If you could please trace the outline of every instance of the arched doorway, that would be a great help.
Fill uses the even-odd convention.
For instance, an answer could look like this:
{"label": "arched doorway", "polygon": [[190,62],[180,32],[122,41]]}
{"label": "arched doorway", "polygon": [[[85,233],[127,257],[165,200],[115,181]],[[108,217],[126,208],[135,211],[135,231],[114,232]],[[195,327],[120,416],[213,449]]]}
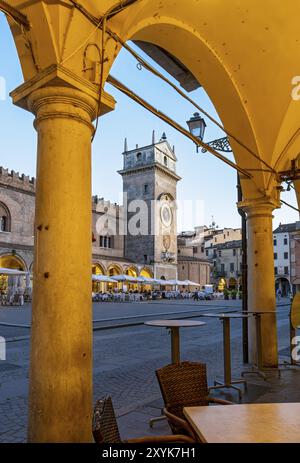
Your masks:
{"label": "arched doorway", "polygon": [[288,279],[284,277],[279,277],[281,278],[277,278],[275,282],[275,291],[277,291],[279,289],[281,292],[281,296],[284,297],[288,297],[290,293],[291,289],[290,287],[290,283]]}
{"label": "arched doorway", "polygon": [[[153,278],[153,274],[151,270],[149,268],[145,267],[140,271],[140,276],[142,277],[149,278]],[[152,286],[150,285],[143,285],[141,290],[148,291],[152,289]]]}
{"label": "arched doorway", "polygon": [[[127,268],[125,272],[125,274],[131,277],[136,278],[138,277],[138,271],[136,267],[132,266],[128,268]],[[126,286],[129,291],[134,291],[138,289],[138,284],[136,283],[132,283],[128,282]]]}
{"label": "arched doorway", "polygon": [[218,291],[223,292],[227,287],[226,281],[225,278],[220,278],[218,284]]}
{"label": "arched doorway", "polygon": [[[112,264],[108,269],[108,276],[112,277],[113,276],[121,275],[123,273],[121,268],[116,264]],[[112,283],[108,283],[108,288],[111,292],[114,288],[122,289],[122,283],[120,282],[116,282],[116,284]]]}
{"label": "arched doorway", "polygon": [[153,278],[153,274],[151,270],[147,268],[143,268],[140,272],[140,276],[147,278]]}
{"label": "arched doorway", "polygon": [[[105,275],[105,273],[104,269],[101,264],[97,263],[93,263],[92,266],[92,274],[95,275]],[[105,283],[97,281],[92,281],[92,291],[95,292],[103,292],[105,289]]]}
{"label": "arched doorway", "polygon": [[[14,269],[22,271],[26,271],[26,266],[22,259],[18,256],[14,255],[3,255],[5,256],[0,256],[0,267],[3,268]],[[18,284],[16,281],[16,277],[9,277],[6,275],[0,275],[0,292],[3,294],[7,294],[9,286],[12,286]]]}
{"label": "arched doorway", "polygon": [[114,264],[110,266],[108,270],[108,276],[112,276],[121,275],[122,273],[121,269],[118,265]]}

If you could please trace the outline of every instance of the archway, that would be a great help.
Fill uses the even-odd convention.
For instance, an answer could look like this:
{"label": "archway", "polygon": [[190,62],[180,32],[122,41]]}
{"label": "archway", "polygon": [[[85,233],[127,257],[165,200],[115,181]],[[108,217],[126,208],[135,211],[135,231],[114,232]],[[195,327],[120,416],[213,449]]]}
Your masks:
{"label": "archway", "polygon": [[225,278],[220,278],[218,282],[218,291],[222,292],[227,288],[227,284]]}
{"label": "archway", "polygon": [[284,277],[280,277],[276,279],[275,283],[275,287],[276,293],[279,289],[282,297],[287,297],[289,296],[291,291],[291,287],[290,283],[288,279]]}
{"label": "archway", "polygon": [[[0,267],[3,268],[14,269],[24,271],[26,270],[26,266],[24,262],[19,256],[13,255],[2,255],[4,256],[0,256]],[[7,294],[9,286],[15,284],[16,284],[16,277],[9,277],[6,275],[0,275],[0,293],[5,294]]]}
{"label": "archway", "polygon": [[[140,276],[147,278],[153,278],[153,274],[152,270],[147,267],[143,267],[140,272]],[[147,285],[142,285],[142,290],[150,292],[153,287],[151,286],[153,285],[146,284]]]}
{"label": "archway", "polygon": [[126,275],[133,277],[137,277],[138,275],[138,271],[136,267],[132,266],[128,268],[127,268],[125,272]]}
{"label": "archway", "polygon": [[153,278],[153,273],[149,268],[145,267],[140,271],[140,276],[147,278]]}
{"label": "archway", "polygon": [[[108,271],[108,276],[112,277],[113,276],[121,275],[123,273],[121,267],[120,268],[117,264],[113,264],[109,266]],[[120,290],[122,289],[122,283],[120,282],[116,282],[115,284],[113,283],[108,283],[108,289],[111,291],[116,288]]]}
{"label": "archway", "polygon": [[[125,274],[129,276],[134,278],[138,277],[138,269],[134,266],[130,266],[132,267],[128,267],[125,271]],[[127,290],[132,291],[136,291],[138,288],[138,284],[136,283],[132,283],[128,282],[125,286],[126,286]]]}
{"label": "archway", "polygon": [[[103,267],[100,263],[93,263],[92,266],[92,274],[95,275],[105,275],[105,271]],[[92,292],[96,293],[99,292],[103,292],[105,288],[105,283],[97,281],[92,281]]]}
{"label": "archway", "polygon": [[[91,327],[90,294],[90,217],[87,211],[90,207],[90,157],[91,122],[100,106],[98,90],[95,86],[99,64],[99,56],[91,60],[91,66],[83,68],[84,51],[82,46],[90,36],[95,44],[101,44],[100,16],[114,4],[114,0],[92,4],[92,13],[85,15],[82,8],[72,10],[72,6],[50,2],[23,3],[18,0],[14,2],[27,17],[31,28],[29,40],[23,28],[13,23],[12,27],[22,66],[26,86],[13,93],[14,103],[37,114],[39,143],[37,206],[36,220],[42,225],[51,222],[51,232],[42,234],[56,236],[51,247],[48,240],[40,240],[35,254],[39,265],[49,267],[53,285],[60,290],[60,300],[45,284],[44,273],[36,271],[34,314],[32,328],[34,341],[31,352],[38,352],[31,369],[32,403],[29,435],[32,440],[74,440],[74,432],[69,430],[70,419],[79,423],[76,436],[78,440],[87,441],[91,433],[91,331],[82,332],[82,327]],[[172,54],[189,69],[208,92],[225,126],[261,157],[273,163],[291,138],[299,124],[299,103],[291,101],[290,77],[297,75],[299,5],[271,1],[243,0],[243,21],[235,2],[208,2],[190,1],[187,9],[186,2],[148,0],[141,3],[137,2],[109,21],[109,26],[125,42],[130,39],[141,40],[158,45]],[[231,138],[236,159],[242,167],[253,169],[253,181],[241,180],[245,199],[250,198],[247,211],[251,238],[249,242],[249,273],[262,283],[260,289],[250,277],[250,306],[254,309],[260,306],[274,311],[274,277],[268,268],[272,262],[271,240],[266,253],[266,241],[256,238],[254,231],[257,226],[271,236],[271,209],[278,206],[278,197],[273,198],[275,178],[270,172],[262,171],[262,162],[249,156],[249,151]],[[77,377],[73,374],[68,381],[64,381],[65,389],[51,388],[56,392],[49,394],[51,374],[40,379],[41,367],[47,374],[57,367],[57,355],[49,356],[49,342],[43,331],[49,320],[49,315],[64,313],[72,300],[73,329],[68,338],[68,346],[64,343],[65,318],[53,316],[51,329],[54,336],[52,348],[56,348],[62,365],[68,365],[71,372],[81,371]],[[275,319],[262,328],[263,352],[267,351],[266,363],[271,366],[277,363],[276,326]],[[105,77],[116,57],[116,44],[110,36],[105,52]],[[71,406],[67,388],[71,381],[78,404],[84,394],[86,404],[75,411]],[[86,354],[79,363],[78,356],[71,357],[68,347],[79,347]],[[292,103],[294,110],[293,116],[281,131],[286,109]],[[103,113],[114,105],[107,95],[103,94]],[[256,216],[250,214],[256,207],[253,200],[262,197],[263,202]],[[74,216],[81,217],[75,228],[69,216],[70,206]],[[57,118],[56,111],[61,111],[65,117]],[[268,26],[263,20],[268,10]],[[91,17],[96,18],[97,30]],[[278,48],[278,36],[282,38]]]}
{"label": "archway", "polygon": [[120,275],[122,274],[122,270],[117,264],[113,264],[109,266],[108,271],[108,276],[115,276]]}

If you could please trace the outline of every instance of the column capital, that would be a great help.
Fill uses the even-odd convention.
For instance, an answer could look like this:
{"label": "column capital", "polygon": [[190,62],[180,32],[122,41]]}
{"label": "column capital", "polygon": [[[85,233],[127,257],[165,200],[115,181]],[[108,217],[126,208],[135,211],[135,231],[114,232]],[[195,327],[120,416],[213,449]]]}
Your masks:
{"label": "column capital", "polygon": [[271,198],[266,196],[261,198],[249,199],[242,201],[237,204],[238,208],[244,210],[247,214],[247,218],[260,217],[272,217],[272,213],[274,209],[281,207],[280,200],[276,198]]}
{"label": "column capital", "polygon": [[91,113],[91,121],[98,115],[102,115],[113,110],[115,106],[115,101],[113,97],[104,91],[102,93],[101,104],[99,104],[99,86],[79,76],[63,66],[54,64],[50,66],[37,74],[31,79],[22,84],[10,93],[14,104],[24,109],[35,113],[37,100],[47,98],[52,98],[52,103],[57,99],[63,98],[62,102],[71,104],[79,101],[93,109]]}

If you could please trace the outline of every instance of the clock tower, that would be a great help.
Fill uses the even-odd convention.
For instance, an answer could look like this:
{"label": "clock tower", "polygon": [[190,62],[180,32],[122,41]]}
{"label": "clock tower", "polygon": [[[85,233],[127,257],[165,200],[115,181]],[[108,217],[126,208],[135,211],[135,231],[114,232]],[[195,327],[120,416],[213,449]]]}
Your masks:
{"label": "clock tower", "polygon": [[123,179],[124,208],[125,214],[124,220],[126,224],[124,251],[125,257],[140,265],[151,267],[155,278],[172,279],[177,278],[177,234],[176,211],[176,196],[177,182],[181,179],[176,173],[176,159],[175,151],[168,142],[165,133],[157,143],[153,131],[152,144],[150,145],[129,150],[125,139],[123,170],[119,171]]}

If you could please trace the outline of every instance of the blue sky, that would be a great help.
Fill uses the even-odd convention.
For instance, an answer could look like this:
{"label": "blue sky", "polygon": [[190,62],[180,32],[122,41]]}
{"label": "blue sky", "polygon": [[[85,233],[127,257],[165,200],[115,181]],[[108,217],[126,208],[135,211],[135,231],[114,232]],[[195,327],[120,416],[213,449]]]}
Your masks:
{"label": "blue sky", "polygon": [[[105,89],[114,96],[117,102],[116,109],[100,119],[97,133],[93,143],[93,193],[115,202],[120,202],[122,187],[121,177],[115,172],[122,168],[122,154],[125,136],[127,137],[129,148],[134,148],[136,144],[143,146],[151,143],[152,130],[156,130],[156,138],[160,138],[162,133],[166,132],[169,143],[176,146],[177,164],[177,172],[182,178],[178,185],[178,200],[202,201],[204,205],[203,222],[210,225],[212,215],[219,227],[240,227],[240,217],[236,210],[236,172],[209,154],[196,154],[195,144],[133,102],[113,88],[108,84]],[[1,149],[0,165],[28,175],[35,176],[36,162],[36,133],[32,126],[33,115],[13,106],[8,93],[23,82],[22,74],[13,41],[4,15],[0,15],[1,52],[0,69],[0,76],[4,77],[6,82],[6,99],[0,102],[0,115]],[[141,71],[136,68],[136,61],[123,49],[115,62],[111,73],[147,100],[184,126],[187,119],[195,112],[195,108],[179,96],[167,85],[144,69]],[[284,206],[280,210],[274,211],[274,227],[280,223],[298,221],[298,213]],[[200,89],[189,94],[214,117],[218,117],[214,108],[204,90]],[[204,140],[206,141],[223,136],[223,132],[208,121]],[[198,224],[198,218],[191,214],[185,214],[182,228],[189,229]],[[283,194],[282,199],[296,206],[295,195],[293,191]]]}

